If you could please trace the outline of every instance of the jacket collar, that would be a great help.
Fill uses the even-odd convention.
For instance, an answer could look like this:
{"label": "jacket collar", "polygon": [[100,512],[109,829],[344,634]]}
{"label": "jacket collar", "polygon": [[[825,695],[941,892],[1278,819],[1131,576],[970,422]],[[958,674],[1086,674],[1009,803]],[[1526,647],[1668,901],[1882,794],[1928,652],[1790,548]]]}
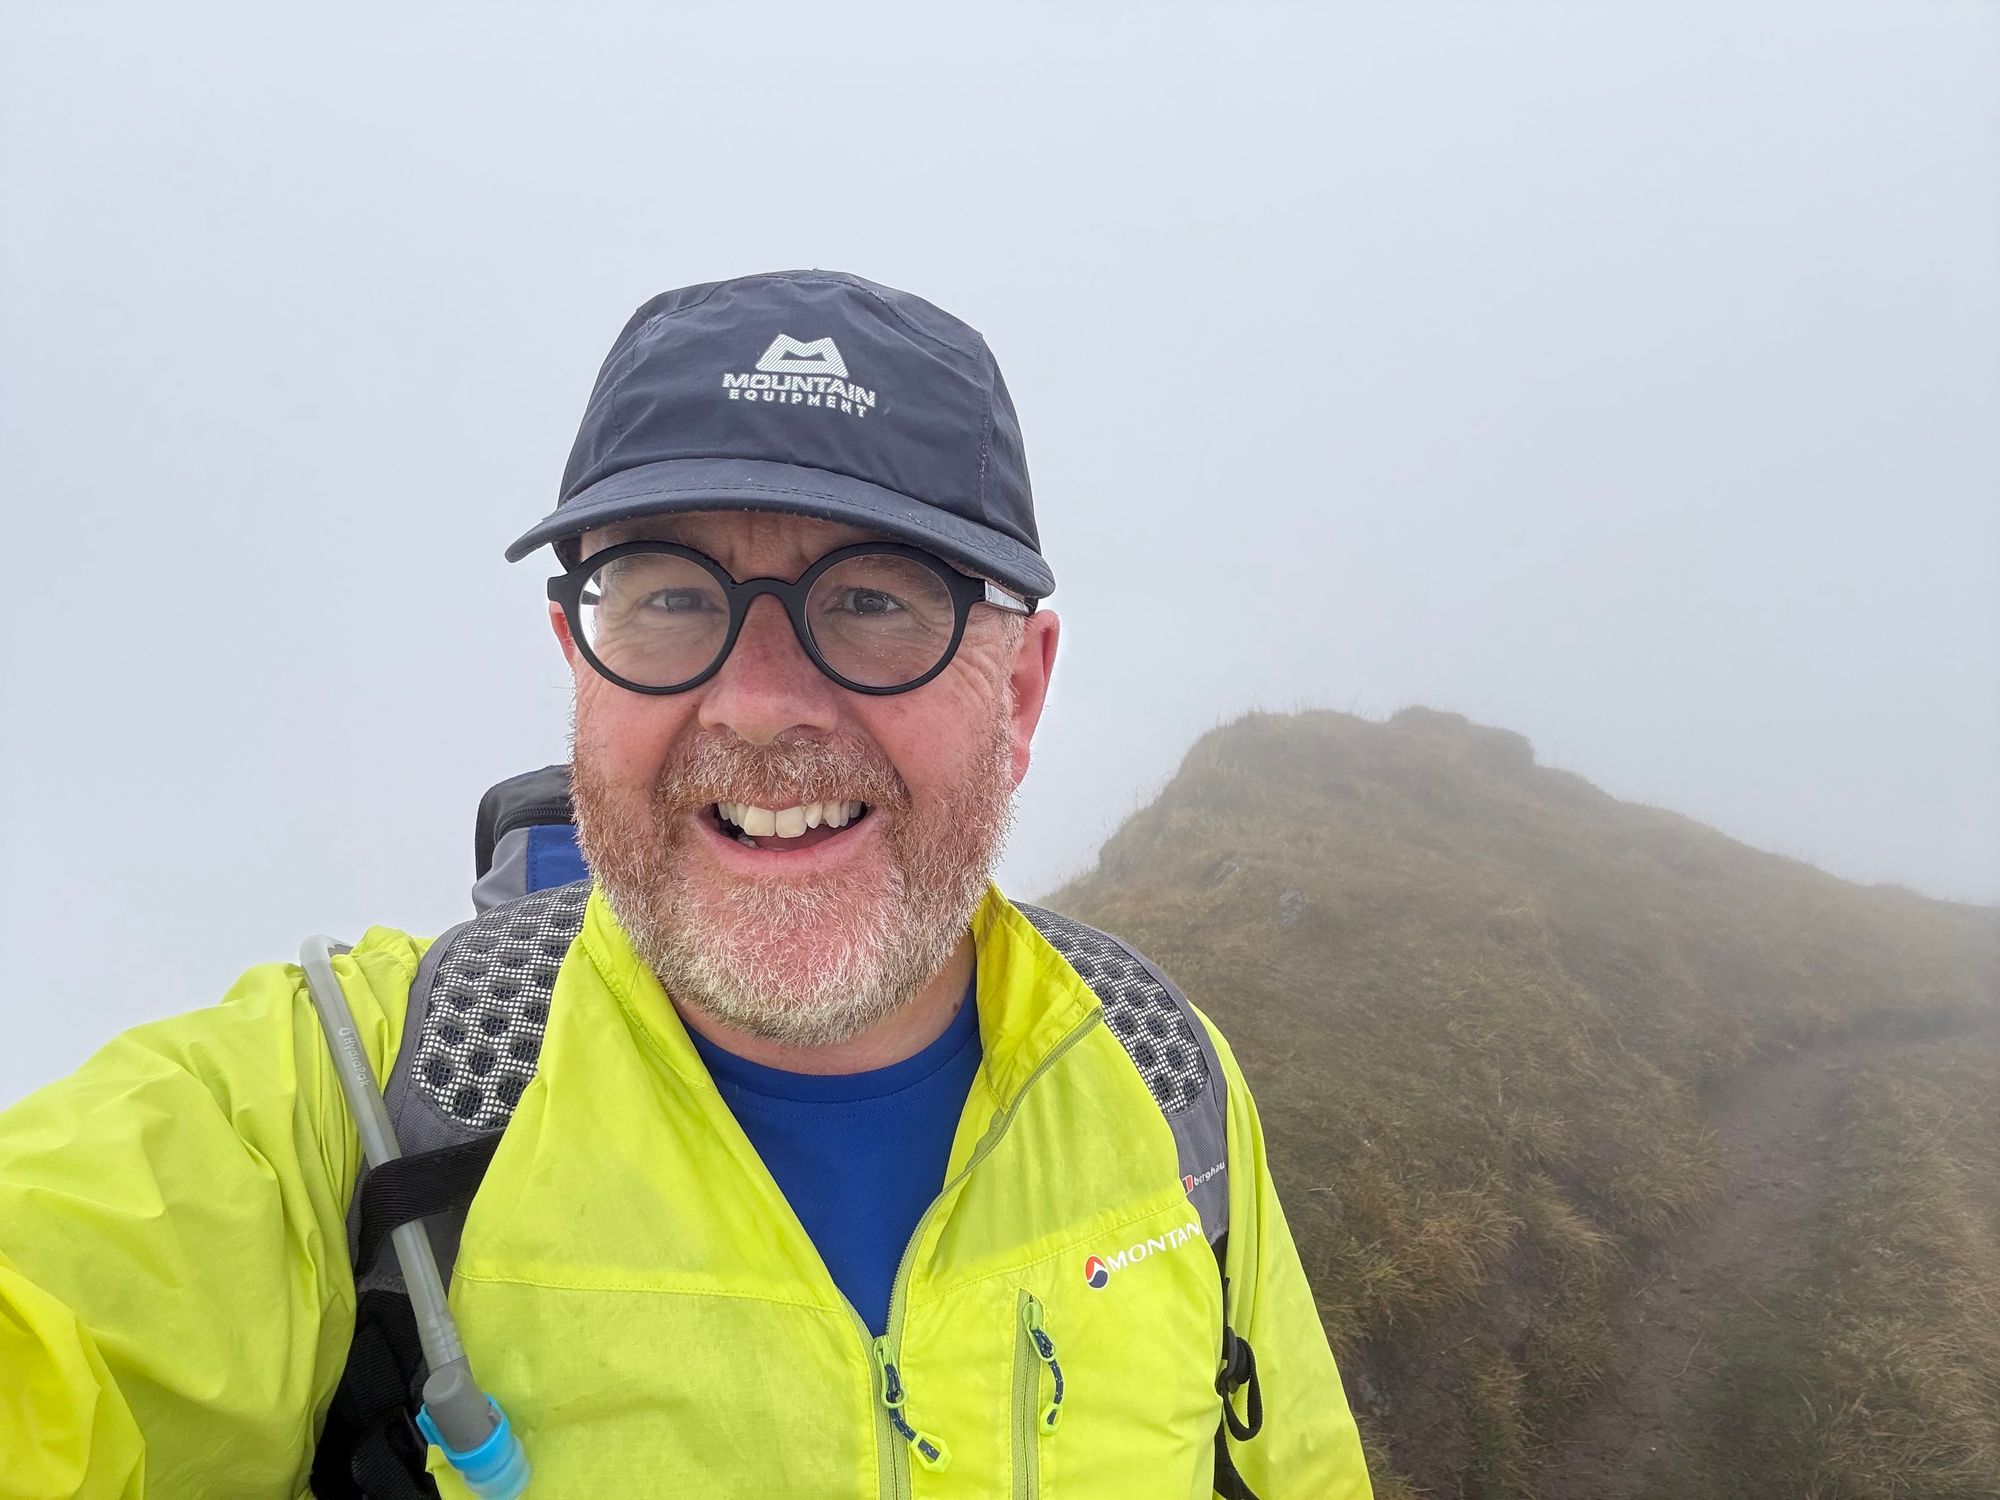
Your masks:
{"label": "jacket collar", "polygon": [[[976,989],[983,1057],[981,1075],[997,1107],[1004,1107],[1019,1092],[1044,1058],[1098,1007],[1094,995],[1072,967],[991,882],[970,921],[976,948]],[[715,1086],[657,978],[641,960],[598,888],[592,887],[579,940],[630,1024],[672,1072],[699,1089],[713,1091]]]}

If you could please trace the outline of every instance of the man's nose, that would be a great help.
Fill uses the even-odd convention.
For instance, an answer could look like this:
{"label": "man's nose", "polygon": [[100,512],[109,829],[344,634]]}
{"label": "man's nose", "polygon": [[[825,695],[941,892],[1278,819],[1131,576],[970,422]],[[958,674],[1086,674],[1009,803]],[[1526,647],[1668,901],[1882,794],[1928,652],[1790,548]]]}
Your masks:
{"label": "man's nose", "polygon": [[780,600],[766,594],[751,601],[737,640],[719,671],[703,686],[698,721],[703,729],[727,730],[751,744],[771,744],[789,731],[829,733],[837,726],[840,688],[825,676],[807,655]]}

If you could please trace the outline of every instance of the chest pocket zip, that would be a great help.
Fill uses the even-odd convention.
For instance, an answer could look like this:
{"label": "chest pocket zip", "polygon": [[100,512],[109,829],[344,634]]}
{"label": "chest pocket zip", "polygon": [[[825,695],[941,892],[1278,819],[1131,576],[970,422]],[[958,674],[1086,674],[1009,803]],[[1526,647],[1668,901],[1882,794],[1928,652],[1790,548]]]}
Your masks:
{"label": "chest pocket zip", "polygon": [[[1032,1500],[1039,1492],[1039,1442],[1054,1432],[1060,1420],[1066,1385],[1052,1339],[1043,1324],[1044,1306],[1025,1288],[1018,1293],[1013,1413],[1013,1500]],[[1046,1365],[1052,1380],[1052,1398],[1044,1405],[1041,1400],[1042,1370]]]}

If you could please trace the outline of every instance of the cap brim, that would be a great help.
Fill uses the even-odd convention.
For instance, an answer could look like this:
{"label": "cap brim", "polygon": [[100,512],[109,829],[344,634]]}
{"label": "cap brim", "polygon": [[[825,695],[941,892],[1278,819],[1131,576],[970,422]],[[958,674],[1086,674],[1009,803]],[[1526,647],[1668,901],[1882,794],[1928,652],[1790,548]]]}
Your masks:
{"label": "cap brim", "polygon": [[691,458],[660,461],[613,473],[577,495],[516,540],[506,551],[508,561],[517,561],[541,545],[563,541],[613,523],[637,517],[717,510],[775,511],[800,514],[864,527],[935,552],[947,560],[1039,600],[1053,592],[1053,574],[1041,556],[1018,540],[891,489],[827,470],[770,461],[726,458]]}

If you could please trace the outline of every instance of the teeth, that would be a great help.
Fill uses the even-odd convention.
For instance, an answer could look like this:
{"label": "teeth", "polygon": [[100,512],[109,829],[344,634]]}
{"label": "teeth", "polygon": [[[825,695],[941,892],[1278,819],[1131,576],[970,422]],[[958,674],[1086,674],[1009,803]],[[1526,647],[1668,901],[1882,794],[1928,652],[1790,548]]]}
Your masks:
{"label": "teeth", "polygon": [[751,837],[771,837],[796,838],[809,829],[818,827],[843,828],[861,815],[864,804],[857,800],[817,802],[776,810],[739,802],[719,801],[715,804],[719,815]]}

